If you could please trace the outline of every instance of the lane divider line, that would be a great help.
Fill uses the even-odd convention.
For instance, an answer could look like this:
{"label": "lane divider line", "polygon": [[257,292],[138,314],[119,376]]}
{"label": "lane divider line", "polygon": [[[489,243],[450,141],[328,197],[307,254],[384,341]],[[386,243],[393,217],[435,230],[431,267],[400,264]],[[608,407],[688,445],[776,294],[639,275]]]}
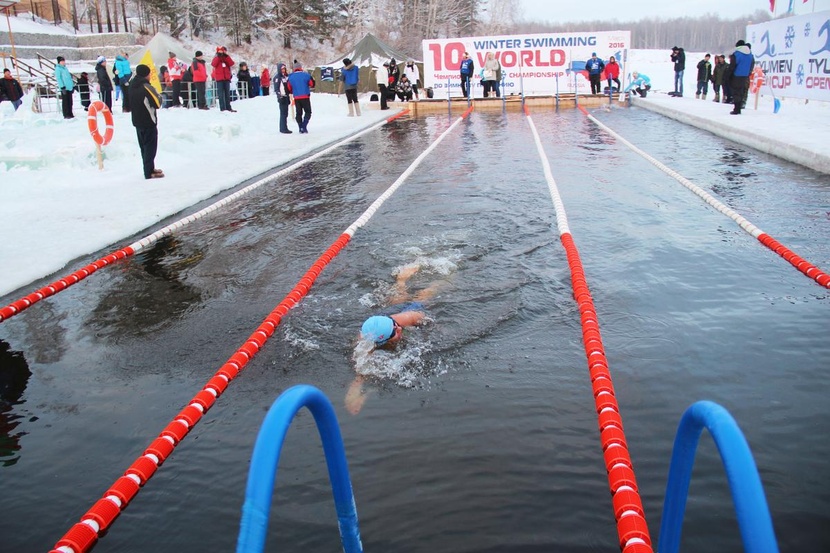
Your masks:
{"label": "lane divider line", "polygon": [[740,227],[768,248],[784,259],[805,275],[826,288],[830,288],[830,275],[820,269],[820,268],[799,256],[789,248],[783,245],[739,214],[707,192],[677,172],[668,167],[633,144],[589,113],[585,109],[580,107],[581,111],[592,121],[605,131],[619,140],[631,149],[684,186],[702,199],[708,204],[737,223]]}
{"label": "lane divider line", "polygon": [[117,261],[133,255],[185,226],[210,214],[246,195],[265,184],[276,180],[358,138],[376,130],[397,118],[407,114],[409,110],[404,111],[368,127],[308,157],[302,159],[283,169],[265,177],[187,217],[181,219],[165,227],[74,272],[33,292],[22,298],[0,309],[0,324],[18,314],[36,303],[61,291],[83,280],[97,271]]}
{"label": "lane divider line", "polygon": [[589,369],[603,452],[611,494],[621,553],[653,553],[652,544],[625,435],[621,416],[600,332],[597,315],[578,250],[569,229],[566,213],[538,132],[529,111],[524,108],[542,164],[543,170],[554,205],[560,239],[565,250],[571,275],[574,298],[580,311],[584,347]]}
{"label": "lane divider line", "polygon": [[84,553],[90,550],[100,537],[171,454],[176,447],[205,414],[273,334],[285,315],[305,297],[322,271],[351,239],[357,229],[365,225],[376,211],[420,164],[473,109],[470,108],[444,131],[407,169],[314,263],[288,294],[197,394],[193,397],[189,403],[165,428],[161,433],[104,494],[56,544],[50,553]]}

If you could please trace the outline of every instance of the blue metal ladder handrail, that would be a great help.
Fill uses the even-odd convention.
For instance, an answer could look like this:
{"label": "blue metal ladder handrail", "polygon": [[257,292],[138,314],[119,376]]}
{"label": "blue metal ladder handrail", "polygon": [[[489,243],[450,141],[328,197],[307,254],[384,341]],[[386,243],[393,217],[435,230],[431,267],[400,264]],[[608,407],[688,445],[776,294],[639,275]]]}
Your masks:
{"label": "blue metal ladder handrail", "polygon": [[688,408],[681,419],[675,440],[668,478],[661,525],[658,552],[663,553],[675,553],[679,551],[682,524],[695,455],[700,436],[704,427],[709,430],[720,454],[727,476],[746,553],[778,553],[778,547],[767,502],[755,462],[746,439],[734,419],[725,408],[711,401],[698,401]]}
{"label": "blue metal ladder handrail", "polygon": [[249,472],[237,546],[237,553],[260,553],[264,550],[271,503],[280,453],[288,429],[296,414],[301,408],[306,407],[311,411],[321,437],[335,503],[342,546],[345,553],[363,553],[355,502],[342,439],[336,415],[328,398],[317,388],[306,385],[298,385],[287,390],[280,395],[269,410],[261,427],[255,444]]}

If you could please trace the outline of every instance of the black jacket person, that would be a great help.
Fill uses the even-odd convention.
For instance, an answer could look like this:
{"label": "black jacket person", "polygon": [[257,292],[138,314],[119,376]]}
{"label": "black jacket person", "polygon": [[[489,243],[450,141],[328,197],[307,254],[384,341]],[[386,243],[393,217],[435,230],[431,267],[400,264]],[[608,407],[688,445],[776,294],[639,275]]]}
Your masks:
{"label": "black jacket person", "polygon": [[163,171],[155,168],[154,163],[158,141],[157,116],[161,103],[160,95],[149,82],[150,68],[143,64],[136,67],[136,77],[131,81],[129,95],[132,123],[136,129],[138,141],[141,152],[145,179],[158,178],[164,177]]}

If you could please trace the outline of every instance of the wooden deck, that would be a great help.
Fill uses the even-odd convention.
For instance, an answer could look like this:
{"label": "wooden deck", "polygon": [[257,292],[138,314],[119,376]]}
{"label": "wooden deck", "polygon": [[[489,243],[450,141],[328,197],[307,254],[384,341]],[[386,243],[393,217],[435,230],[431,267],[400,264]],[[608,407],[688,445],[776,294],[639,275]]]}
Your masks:
{"label": "wooden deck", "polygon": [[[525,96],[525,103],[530,108],[554,109],[559,108],[575,108],[579,105],[590,108],[605,105],[612,101],[616,105],[627,105],[628,101],[619,102],[619,94],[615,94],[611,101],[608,95],[587,95],[561,94],[557,96]],[[413,115],[437,113],[446,113],[448,110],[461,113],[468,108],[468,100],[460,97],[450,99],[448,108],[448,100],[439,98],[427,99],[422,97],[419,101],[405,102],[389,102],[390,107],[409,108]],[[475,98],[471,101],[476,110],[522,110],[522,97],[517,95],[513,95],[502,98]]]}

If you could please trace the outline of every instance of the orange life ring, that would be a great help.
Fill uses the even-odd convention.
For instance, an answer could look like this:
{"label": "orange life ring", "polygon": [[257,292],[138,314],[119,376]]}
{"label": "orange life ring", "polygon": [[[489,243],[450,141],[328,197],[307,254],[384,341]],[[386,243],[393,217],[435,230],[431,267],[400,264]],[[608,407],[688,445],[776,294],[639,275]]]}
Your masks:
{"label": "orange life ring", "polygon": [[[91,135],[96,144],[103,146],[108,144],[111,140],[114,133],[113,118],[112,113],[108,107],[101,101],[93,101],[88,108],[88,127]],[[103,137],[98,129],[98,123],[97,116],[99,113],[103,115],[105,123],[105,129]]]}
{"label": "orange life ring", "polygon": [[764,77],[765,75],[763,69],[758,65],[756,65],[753,70],[752,74],[750,76],[750,92],[754,94],[760,91],[761,86],[764,84]]}

